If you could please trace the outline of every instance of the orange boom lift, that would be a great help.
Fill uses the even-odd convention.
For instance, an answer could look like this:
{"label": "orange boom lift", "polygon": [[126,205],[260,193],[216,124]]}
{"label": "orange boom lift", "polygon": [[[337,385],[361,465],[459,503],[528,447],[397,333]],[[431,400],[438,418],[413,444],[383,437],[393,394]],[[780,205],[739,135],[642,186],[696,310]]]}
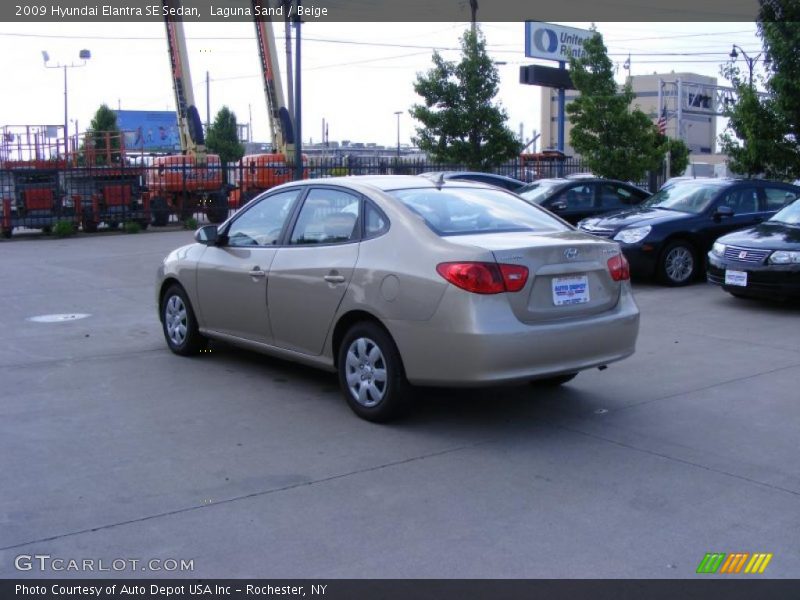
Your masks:
{"label": "orange boom lift", "polygon": [[147,175],[147,186],[151,196],[150,205],[153,224],[159,226],[166,225],[171,214],[176,213],[182,221],[197,212],[203,211],[211,223],[220,223],[228,216],[228,192],[230,188],[224,180],[220,156],[206,152],[202,123],[195,104],[182,18],[173,15],[179,15],[181,7],[179,0],[162,0],[164,12],[172,79],[176,103],[178,127],[182,154],[156,157]]}

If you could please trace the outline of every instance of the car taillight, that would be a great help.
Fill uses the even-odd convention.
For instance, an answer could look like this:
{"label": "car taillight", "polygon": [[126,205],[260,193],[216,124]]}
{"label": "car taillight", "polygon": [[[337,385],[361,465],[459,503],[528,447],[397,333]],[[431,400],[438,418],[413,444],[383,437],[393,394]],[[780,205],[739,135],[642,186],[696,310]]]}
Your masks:
{"label": "car taillight", "polygon": [[505,292],[515,292],[521,290],[527,281],[528,273],[527,267],[516,265],[485,262],[450,262],[437,265],[437,271],[444,279],[460,288],[470,292],[481,294],[495,294]]}
{"label": "car taillight", "polygon": [[607,261],[608,270],[611,276],[614,281],[622,281],[630,279],[630,269],[628,261],[622,253],[614,256]]}

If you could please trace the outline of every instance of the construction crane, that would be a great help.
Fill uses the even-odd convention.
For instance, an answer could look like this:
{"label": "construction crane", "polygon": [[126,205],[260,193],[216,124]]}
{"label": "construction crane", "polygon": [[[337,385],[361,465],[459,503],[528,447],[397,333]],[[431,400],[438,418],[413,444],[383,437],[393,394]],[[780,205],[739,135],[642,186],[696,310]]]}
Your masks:
{"label": "construction crane", "polygon": [[219,223],[228,217],[228,186],[224,179],[220,156],[207,153],[201,119],[195,103],[182,19],[173,15],[182,15],[180,0],[162,0],[171,73],[176,106],[178,131],[181,145],[181,154],[157,157],[148,172],[147,185],[151,197],[150,206],[153,225],[164,226],[174,212],[182,221],[203,210],[211,223]]}
{"label": "construction crane", "polygon": [[[275,37],[271,22],[262,16],[270,13],[265,0],[252,0],[252,12],[255,17],[255,29],[267,109],[272,135],[272,152],[244,156],[239,178],[239,187],[245,201],[271,187],[293,180],[295,142],[293,121],[287,108],[282,86]],[[304,177],[308,176],[307,170],[304,170]],[[303,157],[304,164],[307,157]]]}

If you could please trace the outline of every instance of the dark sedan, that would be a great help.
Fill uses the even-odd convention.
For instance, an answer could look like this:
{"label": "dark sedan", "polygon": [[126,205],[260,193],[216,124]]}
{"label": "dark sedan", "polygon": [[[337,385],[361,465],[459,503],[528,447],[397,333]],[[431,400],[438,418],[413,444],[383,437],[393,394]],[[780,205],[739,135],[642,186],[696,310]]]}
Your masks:
{"label": "dark sedan", "polygon": [[647,276],[655,275],[665,284],[675,286],[688,284],[705,270],[705,256],[717,238],[733,231],[754,226],[773,216],[777,211],[800,197],[800,187],[783,183],[759,180],[706,179],[676,182],[673,186],[658,192],[635,209],[584,220],[579,225],[583,231],[618,241],[630,263],[632,272]]}
{"label": "dark sedan", "polygon": [[783,209],[770,219],[752,228],[729,234],[718,239],[713,245],[708,257],[708,267],[707,278],[710,283],[722,286],[724,290],[738,297],[759,297],[776,298],[800,296],[800,199]]}
{"label": "dark sedan", "polygon": [[432,180],[436,180],[441,179],[446,180],[468,181],[487,184],[503,189],[514,192],[525,186],[524,182],[514,178],[498,174],[468,171],[438,171],[436,172],[428,172],[420,174],[422,176]]}
{"label": "dark sedan", "polygon": [[579,178],[556,178],[536,180],[515,192],[531,203],[537,204],[549,210],[568,222],[575,224],[586,218],[634,207],[650,196],[649,192],[625,182],[588,176]]}

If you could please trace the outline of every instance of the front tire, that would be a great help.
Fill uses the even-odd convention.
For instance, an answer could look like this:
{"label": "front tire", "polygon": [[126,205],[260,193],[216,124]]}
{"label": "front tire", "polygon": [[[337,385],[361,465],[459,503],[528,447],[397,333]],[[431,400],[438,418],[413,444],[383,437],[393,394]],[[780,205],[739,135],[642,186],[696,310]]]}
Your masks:
{"label": "front tire", "polygon": [[668,286],[676,287],[690,284],[699,271],[699,266],[695,250],[688,241],[676,240],[668,244],[662,253],[659,263],[659,279]]}
{"label": "front tire", "polygon": [[172,284],[166,291],[161,302],[161,315],[162,327],[166,342],[171,351],[182,356],[189,356],[197,353],[207,345],[207,339],[199,333],[197,321],[190,303],[183,288],[176,284]]}
{"label": "front tire", "polygon": [[341,389],[349,406],[360,417],[371,422],[385,422],[397,417],[409,408],[409,385],[406,379],[400,355],[391,337],[379,326],[370,322],[363,322],[353,325],[345,336],[338,350],[338,372]]}

